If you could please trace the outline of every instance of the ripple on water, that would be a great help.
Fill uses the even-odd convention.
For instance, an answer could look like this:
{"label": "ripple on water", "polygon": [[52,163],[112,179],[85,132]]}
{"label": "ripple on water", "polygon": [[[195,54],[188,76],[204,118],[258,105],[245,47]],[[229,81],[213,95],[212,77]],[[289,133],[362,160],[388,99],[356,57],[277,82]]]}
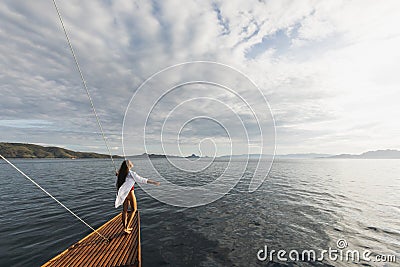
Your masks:
{"label": "ripple on water", "polygon": [[[157,202],[138,188],[136,193],[141,213],[142,254],[144,266],[332,266],[332,262],[308,263],[258,262],[256,252],[266,244],[273,249],[326,249],[330,246],[334,247],[338,238],[345,238],[352,249],[370,249],[377,253],[396,253],[400,252],[399,236],[400,206],[399,199],[392,193],[400,190],[398,175],[400,171],[399,163],[392,161],[342,161],[320,160],[285,160],[274,163],[270,176],[256,192],[248,193],[248,187],[255,165],[251,161],[242,179],[225,197],[208,205],[191,209],[173,207]],[[3,181],[0,202],[0,231],[2,238],[0,242],[0,263],[5,266],[35,266],[40,265],[89,233],[88,229],[7,165],[0,163],[0,177]],[[16,164],[33,177],[37,177],[40,184],[93,226],[98,227],[120,211],[113,208],[115,194],[114,177],[109,176],[109,165],[101,160],[56,161],[52,160],[17,160]],[[218,162],[202,174],[189,176],[169,167],[163,160],[158,160],[157,164],[172,182],[175,176],[179,183],[203,184],[222,172],[227,162]],[[145,161],[135,160],[135,167],[142,176],[152,177],[151,169]],[[173,193],[165,192],[166,196],[173,198]],[[369,266],[364,261],[361,265]],[[346,266],[339,263],[333,265]],[[355,266],[360,264],[347,263]]]}

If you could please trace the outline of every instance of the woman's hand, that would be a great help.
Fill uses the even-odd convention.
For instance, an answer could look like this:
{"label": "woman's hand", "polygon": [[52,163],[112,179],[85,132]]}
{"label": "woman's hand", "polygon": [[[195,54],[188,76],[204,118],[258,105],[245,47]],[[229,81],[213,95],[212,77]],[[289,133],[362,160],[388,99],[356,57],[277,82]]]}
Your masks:
{"label": "woman's hand", "polygon": [[160,185],[160,183],[149,179],[147,181],[148,184],[152,184],[158,186]]}

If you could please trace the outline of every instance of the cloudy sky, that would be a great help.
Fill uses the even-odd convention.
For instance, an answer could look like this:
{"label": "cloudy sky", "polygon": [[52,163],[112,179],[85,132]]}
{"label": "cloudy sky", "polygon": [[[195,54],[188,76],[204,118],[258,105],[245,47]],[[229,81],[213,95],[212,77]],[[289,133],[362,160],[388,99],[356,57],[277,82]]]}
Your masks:
{"label": "cloudy sky", "polygon": [[[114,153],[122,155],[121,134],[124,115],[132,96],[140,85],[151,75],[171,65],[198,60],[213,61],[232,66],[249,77],[258,87],[268,102],[275,120],[277,153],[360,153],[367,150],[392,148],[400,150],[400,49],[400,2],[396,0],[322,1],[147,1],[60,1],[58,4],[102,124]],[[34,143],[59,146],[84,151],[106,152],[105,147],[66,41],[52,1],[48,0],[27,1],[5,0],[0,2],[0,141]],[[204,155],[213,155],[214,144],[218,147],[217,154],[227,154],[232,142],[240,147],[234,153],[257,151],[249,148],[246,140],[231,133],[240,133],[241,137],[257,138],[257,126],[249,111],[232,93],[214,86],[196,85],[172,92],[160,101],[149,117],[150,122],[145,128],[138,118],[154,104],[153,97],[159,97],[173,78],[190,76],[181,69],[144,87],[138,100],[129,110],[131,117],[125,123],[129,131],[129,153],[144,153],[141,137],[144,127],[147,133],[148,152],[161,153],[160,148],[152,145],[160,141],[160,129],[164,129],[163,138],[168,153],[180,154],[198,153],[198,144],[202,143]],[[238,85],[239,91],[255,109],[265,105],[255,89]],[[228,75],[218,77],[226,83]],[[271,125],[261,119],[260,125]],[[229,136],[224,127],[231,128]]]}

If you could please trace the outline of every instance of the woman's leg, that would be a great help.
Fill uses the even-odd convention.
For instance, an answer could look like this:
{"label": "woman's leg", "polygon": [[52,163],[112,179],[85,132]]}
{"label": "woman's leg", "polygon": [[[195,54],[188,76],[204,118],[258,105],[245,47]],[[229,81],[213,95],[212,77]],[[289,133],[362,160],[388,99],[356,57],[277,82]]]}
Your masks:
{"label": "woman's leg", "polygon": [[135,195],[133,189],[130,193],[130,200],[129,198],[131,208],[132,210],[132,214],[134,214],[137,210],[137,203]]}
{"label": "woman's leg", "polygon": [[122,221],[124,229],[125,233],[126,232],[128,224],[127,217],[129,201],[130,200],[126,199],[125,200],[123,204],[122,219]]}
{"label": "woman's leg", "polygon": [[132,221],[134,215],[137,208],[136,207],[136,199],[133,190],[128,194],[127,198],[126,198],[129,203],[131,207],[132,211],[129,216],[129,218],[126,225],[127,225],[126,229],[129,231],[130,231],[134,228],[128,227],[128,223]]}

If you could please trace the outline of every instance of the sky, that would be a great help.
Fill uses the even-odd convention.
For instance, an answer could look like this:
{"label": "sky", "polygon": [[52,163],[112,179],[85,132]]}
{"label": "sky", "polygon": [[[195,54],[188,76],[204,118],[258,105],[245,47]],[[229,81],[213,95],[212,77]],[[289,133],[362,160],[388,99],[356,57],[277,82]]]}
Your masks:
{"label": "sky", "polygon": [[[387,149],[400,149],[400,74],[400,2],[396,0],[320,1],[206,1],[70,1],[57,1],[70,38],[113,154],[130,154],[153,153],[218,155],[248,153],[270,153],[276,144],[276,153],[361,153],[368,150]],[[74,62],[52,1],[35,1],[5,0],[0,2],[0,141],[54,145],[81,151],[92,151],[104,153],[106,149]],[[156,77],[139,90],[139,86],[154,74],[173,65],[193,61],[210,61],[230,66],[223,69],[194,65],[183,65]],[[211,81],[227,85],[233,91],[209,84],[194,84],[182,86],[161,97],[163,92],[175,84],[189,79]],[[264,137],[259,139],[261,125]]]}

